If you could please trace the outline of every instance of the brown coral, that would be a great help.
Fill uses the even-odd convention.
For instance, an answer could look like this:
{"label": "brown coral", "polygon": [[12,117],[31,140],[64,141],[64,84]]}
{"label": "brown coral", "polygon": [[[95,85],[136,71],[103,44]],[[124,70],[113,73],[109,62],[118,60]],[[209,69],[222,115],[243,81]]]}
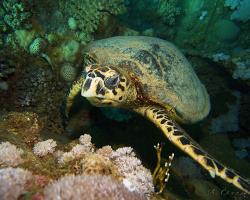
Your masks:
{"label": "brown coral", "polygon": [[98,154],[94,153],[93,154],[89,154],[82,160],[81,165],[82,172],[83,174],[94,175],[110,175],[114,177],[119,179],[122,175],[119,173],[117,168],[108,158]]}
{"label": "brown coral", "polygon": [[38,120],[38,116],[36,113],[28,112],[11,112],[4,116],[3,122],[2,120],[0,123],[0,128],[3,129],[7,130],[7,131],[22,135],[28,134],[28,133],[34,136],[34,135],[38,135],[42,127],[42,125]]}

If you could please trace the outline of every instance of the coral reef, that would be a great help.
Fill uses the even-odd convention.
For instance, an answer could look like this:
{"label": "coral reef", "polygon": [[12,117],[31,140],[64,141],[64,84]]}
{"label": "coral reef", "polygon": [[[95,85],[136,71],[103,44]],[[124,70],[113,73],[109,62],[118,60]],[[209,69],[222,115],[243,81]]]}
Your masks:
{"label": "coral reef", "polygon": [[61,68],[60,70],[60,74],[62,78],[66,81],[70,82],[74,81],[75,78],[77,73],[76,74],[76,69],[70,64],[69,63],[65,63]]}
{"label": "coral reef", "polygon": [[76,34],[77,34],[77,39],[83,43],[85,43],[91,40],[91,34],[95,32],[97,29],[99,25],[105,14],[109,14],[116,15],[123,13],[125,10],[124,0],[107,0],[109,1],[101,0],[102,1],[96,0],[77,0],[75,1],[72,0],[68,1],[62,1],[60,4],[60,8],[68,18],[69,26],[71,30],[75,25],[76,27],[72,29],[79,29]]}
{"label": "coral reef", "polygon": [[32,15],[25,6],[24,1],[12,0],[4,0],[2,4],[3,7],[5,12],[4,18],[4,22],[14,30],[16,30],[22,28],[22,27],[29,28],[31,27],[31,24],[27,22],[30,16]]}
{"label": "coral reef", "polygon": [[[135,192],[131,192],[126,189],[123,184],[120,183],[110,177],[104,176],[67,176],[60,179],[58,181],[51,184],[46,187],[44,193],[45,199],[52,200],[58,198],[63,200],[69,199],[76,200],[80,198],[85,200],[135,200],[146,199],[146,197],[139,193]],[[74,190],[71,189],[74,188]]]}
{"label": "coral reef", "polygon": [[230,7],[230,9],[234,10],[232,14],[231,13],[231,18],[232,20],[236,20],[245,22],[249,20],[250,18],[249,10],[250,8],[250,4],[249,0],[225,0],[225,5],[226,7]]}
{"label": "coral reef", "polygon": [[76,162],[80,159],[80,163],[81,167],[80,172],[86,174],[95,174],[110,175],[119,179],[123,176],[122,181],[128,186],[129,184],[129,189],[144,194],[148,194],[154,191],[152,176],[149,170],[144,167],[141,162],[135,155],[131,147],[127,147],[119,148],[114,151],[111,147],[107,146],[97,150],[94,154],[94,147],[91,141],[90,135],[86,135],[81,136],[80,139],[81,144],[76,144],[71,150],[71,151],[59,154],[58,159],[59,164],[64,165],[71,162]]}
{"label": "coral reef", "polygon": [[7,63],[3,60],[0,60],[0,80],[5,79],[9,76],[13,74],[15,71],[15,66],[13,66]]}
{"label": "coral reef", "polygon": [[9,87],[8,80],[14,73],[16,69],[14,65],[12,65],[4,60],[1,60],[0,58],[0,92],[3,91],[8,91]]}
{"label": "coral reef", "polygon": [[212,119],[211,123],[211,127],[210,129],[212,133],[235,132],[239,130],[239,119],[240,101],[240,93],[236,91],[233,94],[237,99],[235,104],[233,105],[229,105],[229,110],[228,112],[213,119]]}
{"label": "coral reef", "polygon": [[141,162],[135,155],[132,148],[130,147],[122,147],[124,148],[119,148],[111,154],[111,159],[115,164],[118,168],[118,170],[124,177],[123,181],[128,184],[129,182],[130,190],[134,191],[134,190],[139,192],[141,193],[148,194],[154,191],[154,189],[152,177],[151,173],[144,167],[143,167]]}
{"label": "coral reef", "polygon": [[25,193],[28,185],[30,184],[32,180],[32,176],[31,172],[28,171],[20,168],[13,168],[9,167],[11,168],[6,168],[0,169],[0,195],[2,200],[14,200],[18,199],[21,195]]}
{"label": "coral reef", "polygon": [[[93,40],[119,35],[140,35],[153,36],[168,40],[176,44],[186,55],[209,92],[212,104],[212,111],[206,120],[189,128],[195,138],[203,143],[205,147],[224,162],[249,177],[249,136],[249,121],[250,103],[249,99],[250,73],[249,0],[225,0],[221,1],[193,0],[67,0],[56,1],[26,0],[2,0],[0,4],[0,171],[0,199],[55,199],[57,194],[63,199],[73,198],[78,199],[90,194],[86,199],[143,199],[152,198],[158,190],[163,193],[153,199],[220,199],[224,188],[231,192],[228,186],[217,180],[210,181],[190,159],[176,154],[170,169],[171,159],[167,157],[174,149],[163,151],[163,157],[157,161],[156,173],[151,174],[144,164],[152,170],[155,163],[152,146],[159,141],[163,141],[158,130],[149,123],[135,115],[118,110],[93,108],[86,102],[75,102],[75,107],[70,114],[70,121],[63,121],[62,112],[63,108],[62,103],[69,84],[73,81],[88,61],[82,50],[87,43]],[[85,132],[92,134],[96,144],[92,144],[92,138]],[[242,199],[235,195],[230,199]],[[165,187],[170,174],[171,178]],[[238,91],[235,96],[233,91]],[[102,146],[108,144],[113,146]]]}
{"label": "coral reef", "polygon": [[[0,169],[0,180],[6,185],[0,189],[0,195],[3,194],[14,200],[11,195],[18,197],[21,194],[28,195],[28,192],[33,192],[34,198],[39,196],[43,199],[54,199],[55,195],[61,194],[61,199],[66,199],[71,196],[74,199],[78,199],[80,195],[86,194],[91,200],[93,194],[93,199],[99,198],[108,199],[141,199],[146,199],[154,190],[151,173],[143,166],[140,160],[136,157],[131,147],[118,148],[115,152],[110,146],[105,146],[97,150],[91,140],[91,136],[87,134],[83,134],[79,139],[80,144],[72,143],[66,146],[59,143],[52,139],[47,140],[35,143],[33,147],[21,139],[15,138],[21,141],[16,142],[23,147],[23,150],[8,142],[1,142],[0,149],[2,153],[0,157],[0,168],[18,165],[25,169],[18,168],[6,168]],[[8,193],[7,190],[10,187],[14,188],[17,187],[17,192],[12,194]],[[60,150],[55,151],[57,147],[69,149],[71,147],[73,148],[67,152]],[[100,193],[95,187],[100,188],[104,193],[99,197]],[[61,179],[50,184],[48,184],[51,180],[55,180],[56,177]],[[44,194],[37,192],[46,186]],[[64,176],[69,174],[81,174],[78,176]],[[88,187],[94,188],[92,193]],[[64,190],[67,185],[70,190]],[[28,168],[30,172],[23,170]],[[22,181],[22,186],[18,184]],[[10,183],[6,184],[7,179]],[[73,184],[75,189],[72,191]],[[42,158],[46,155],[46,159]],[[99,187],[103,184],[103,188]]]}
{"label": "coral reef", "polygon": [[81,166],[81,170],[82,174],[91,175],[104,175],[111,176],[117,179],[117,180],[121,180],[122,178],[121,172],[120,174],[118,171],[118,170],[117,166],[114,165],[111,160],[106,157],[103,156],[96,153],[92,154],[90,154],[86,156],[85,157],[81,162],[80,164]]}
{"label": "coral reef", "polygon": [[0,166],[3,167],[13,167],[17,166],[22,163],[23,163],[23,161],[22,157],[21,157],[24,152],[23,150],[18,148],[14,145],[9,142],[3,142],[1,143],[0,144],[0,153],[1,151],[0,158]]}
{"label": "coral reef", "polygon": [[36,38],[35,38],[32,42],[29,47],[29,53],[35,55],[39,55],[44,48],[45,48],[46,44],[45,40],[43,38],[39,37],[38,37]]}
{"label": "coral reef", "polygon": [[175,24],[177,18],[181,13],[181,8],[177,6],[177,1],[175,0],[156,0],[156,5],[157,3],[156,10],[156,14],[162,19],[165,24],[172,26]]}
{"label": "coral reef", "polygon": [[57,147],[56,141],[55,141],[52,139],[48,139],[48,140],[36,143],[33,148],[33,153],[38,156],[40,157],[47,156],[45,155],[50,154],[54,152],[55,150],[56,145]]}
{"label": "coral reef", "polygon": [[11,134],[15,135],[16,138],[20,138],[24,141],[28,142],[29,141],[34,141],[38,138],[39,134],[43,127],[43,124],[36,113],[28,112],[10,112],[2,115],[2,119],[0,122],[0,132],[2,136],[6,134]]}

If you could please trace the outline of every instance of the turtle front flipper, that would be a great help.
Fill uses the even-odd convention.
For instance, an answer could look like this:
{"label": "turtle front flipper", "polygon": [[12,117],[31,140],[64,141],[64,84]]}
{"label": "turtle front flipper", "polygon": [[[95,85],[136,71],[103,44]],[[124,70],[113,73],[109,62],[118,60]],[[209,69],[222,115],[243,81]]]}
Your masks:
{"label": "turtle front flipper", "polygon": [[77,95],[81,90],[82,85],[84,81],[84,80],[83,76],[81,76],[75,81],[74,81],[66,97],[65,102],[65,106],[64,113],[66,118],[68,118],[69,113],[72,106],[75,98]]}
{"label": "turtle front flipper", "polygon": [[165,135],[170,141],[195,160],[203,167],[209,172],[212,177],[219,176],[226,181],[234,185],[248,194],[250,194],[250,184],[248,181],[237,174],[231,169],[223,165],[216,160],[206,152],[176,123],[170,119],[169,115],[166,109],[158,107],[152,106],[147,107],[141,107],[134,110],[150,120],[155,124],[162,130]]}

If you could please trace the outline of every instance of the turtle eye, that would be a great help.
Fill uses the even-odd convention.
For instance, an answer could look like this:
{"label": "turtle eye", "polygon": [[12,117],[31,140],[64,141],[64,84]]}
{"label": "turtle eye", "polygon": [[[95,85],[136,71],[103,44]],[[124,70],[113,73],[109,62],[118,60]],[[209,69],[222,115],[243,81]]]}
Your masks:
{"label": "turtle eye", "polygon": [[89,72],[87,75],[87,77],[91,78],[95,78],[95,74],[93,72]]}
{"label": "turtle eye", "polygon": [[104,83],[107,88],[112,89],[118,86],[120,80],[119,75],[114,75],[110,77],[109,77],[104,80]]}

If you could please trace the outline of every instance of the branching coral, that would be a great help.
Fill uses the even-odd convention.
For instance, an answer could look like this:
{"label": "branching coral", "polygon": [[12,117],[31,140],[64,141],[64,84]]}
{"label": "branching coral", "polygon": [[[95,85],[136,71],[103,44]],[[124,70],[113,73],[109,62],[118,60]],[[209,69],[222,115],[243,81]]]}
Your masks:
{"label": "branching coral", "polygon": [[157,4],[156,13],[162,18],[163,22],[169,25],[174,25],[176,21],[176,17],[181,14],[181,8],[177,6],[177,1],[175,0],[157,0],[156,2]]}
{"label": "branching coral", "polygon": [[131,192],[126,189],[123,184],[120,183],[110,177],[106,176],[66,176],[53,183],[49,185],[45,188],[45,199],[50,200],[59,199],[64,200],[68,199],[75,200],[79,199],[88,200],[136,200],[147,199],[143,195],[136,192]]}
{"label": "branching coral", "polygon": [[79,30],[77,34],[80,41],[84,41],[86,42],[91,39],[90,38],[90,34],[97,30],[97,28],[102,18],[104,13],[106,12],[116,15],[121,13],[125,10],[124,1],[125,0],[70,0],[68,1],[62,1],[60,4],[61,9],[71,21],[74,20],[77,25],[77,27]]}
{"label": "branching coral", "polygon": [[94,151],[94,146],[91,142],[91,136],[87,134],[85,134],[81,136],[79,140],[81,144],[78,144],[74,146],[71,150],[72,151],[62,153],[58,158],[58,163],[61,164],[65,164],[73,160],[78,159],[84,158],[87,154],[95,152]]}
{"label": "branching coral", "polygon": [[52,140],[53,139],[48,139],[48,140],[36,143],[33,148],[33,153],[38,156],[41,157],[45,156],[45,155],[53,153],[55,150],[56,145],[57,147],[56,141]]}
{"label": "branching coral", "polygon": [[31,16],[31,13],[27,11],[23,2],[22,1],[14,0],[4,0],[2,4],[5,11],[5,14],[4,19],[5,23],[9,25],[13,30],[19,29],[24,26],[24,28],[27,28],[31,26],[30,24],[26,23],[28,18]]}

